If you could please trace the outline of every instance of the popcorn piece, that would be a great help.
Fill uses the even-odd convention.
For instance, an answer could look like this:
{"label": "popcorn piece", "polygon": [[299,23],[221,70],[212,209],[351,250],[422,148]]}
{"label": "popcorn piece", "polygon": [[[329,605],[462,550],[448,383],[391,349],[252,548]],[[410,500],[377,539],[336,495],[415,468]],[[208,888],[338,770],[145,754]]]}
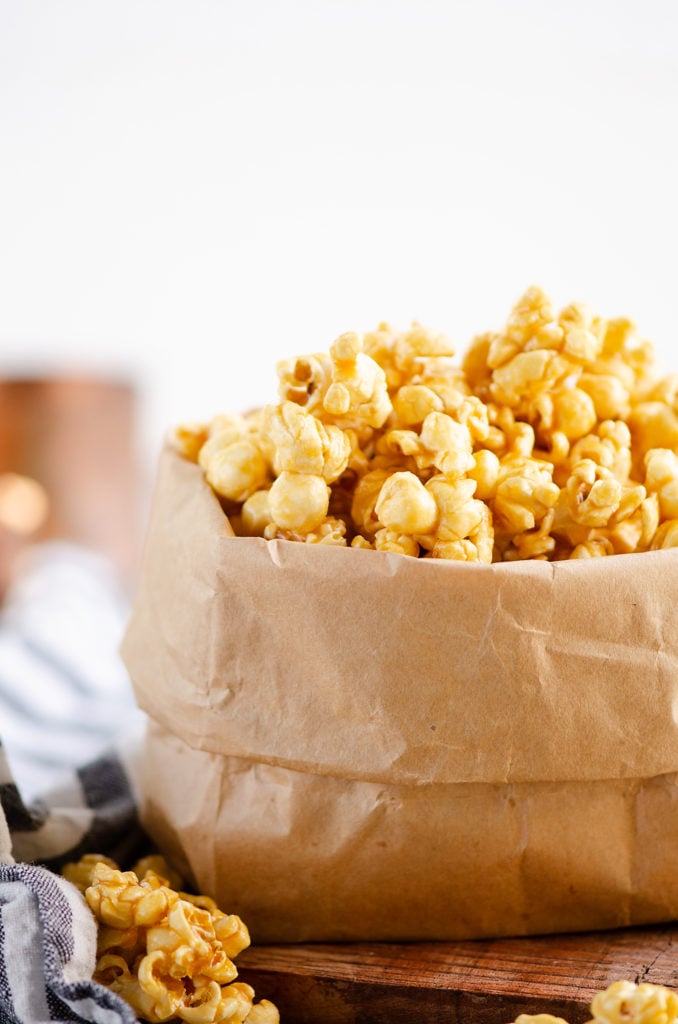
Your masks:
{"label": "popcorn piece", "polygon": [[265,530],[273,522],[270,508],[269,495],[269,490],[258,490],[248,497],[243,504],[241,511],[241,519],[242,533],[246,536],[264,536]]}
{"label": "popcorn piece", "polygon": [[581,438],[574,443],[570,452],[571,466],[582,460],[588,459],[611,472],[620,483],[627,481],[632,467],[631,434],[627,425],[621,421],[608,420],[599,424],[596,431]]}
{"label": "popcorn piece", "polygon": [[196,906],[183,899],[176,898],[158,921],[148,928],[146,938],[148,954],[159,952],[162,956],[162,963],[171,964],[165,972],[176,977],[195,977],[203,974],[220,984],[226,984],[237,976],[236,968],[216,938],[213,919],[209,911]]}
{"label": "popcorn piece", "polygon": [[472,440],[468,427],[456,421],[446,414],[433,412],[426,417],[423,423],[420,438],[422,449],[415,459],[420,469],[434,466],[441,472],[450,476],[462,475],[475,466],[472,454]]}
{"label": "popcorn piece", "polygon": [[568,1024],[563,1018],[557,1017],[547,1013],[541,1013],[536,1015],[526,1014],[522,1014],[518,1016],[514,1022],[514,1024]]}
{"label": "popcorn piece", "polygon": [[267,540],[280,539],[290,540],[310,544],[320,544],[332,546],[346,546],[346,523],[342,520],[332,516],[327,516],[318,526],[308,533],[302,533],[278,528],[275,523],[269,524],[265,529],[263,535]]}
{"label": "popcorn piece", "polygon": [[387,478],[381,488],[374,510],[379,520],[386,528],[407,534],[428,533],[434,529],[438,518],[438,510],[435,500],[416,476],[410,472],[397,472]]}
{"label": "popcorn piece", "polygon": [[563,491],[563,502],[572,521],[584,526],[599,527],[606,525],[611,517],[619,508],[622,497],[622,486],[609,471],[595,464],[592,460],[584,459],[575,465]]}
{"label": "popcorn piece", "polygon": [[374,539],[374,546],[376,550],[389,552],[416,557],[419,553],[419,546],[415,540],[408,534],[399,533],[399,531],[385,528],[376,531]]}
{"label": "popcorn piece", "polygon": [[274,1004],[267,1000],[261,1000],[260,1003],[253,1005],[245,1021],[245,1024],[279,1024],[280,1019],[278,1011]]}
{"label": "popcorn piece", "polygon": [[494,370],[490,387],[491,395],[495,401],[513,408],[519,408],[523,402],[531,397],[539,390],[546,388],[554,389],[572,373],[572,364],[556,353],[545,349],[535,349],[519,353],[508,363]]}
{"label": "popcorn piece", "polygon": [[395,340],[395,361],[399,369],[411,376],[421,371],[430,360],[437,360],[454,356],[455,352],[454,347],[448,338],[441,332],[432,330],[415,321],[409,329]]}
{"label": "popcorn piece", "polygon": [[549,509],[543,516],[540,524],[532,530],[526,530],[513,536],[510,547],[503,547],[503,560],[511,560],[514,556],[514,552],[520,559],[537,558],[543,558],[554,552],[556,545],[556,540],[551,534],[554,518],[554,509]]}
{"label": "popcorn piece", "polygon": [[403,385],[397,392],[393,401],[393,409],[398,423],[404,426],[413,426],[420,425],[429,413],[435,411],[442,412],[445,408],[443,400],[434,390],[423,384]]}
{"label": "popcorn piece", "polygon": [[395,391],[404,384],[415,383],[429,383],[424,378],[434,375],[443,376],[451,380],[460,378],[447,361],[454,355],[454,347],[445,335],[427,328],[415,321],[406,332],[395,332],[387,323],[382,322],[375,331],[365,334],[363,338],[364,351],[378,363],[384,371],[389,390]]}
{"label": "popcorn piece", "polygon": [[528,423],[517,420],[513,410],[505,406],[499,406],[495,403],[490,403],[488,407],[488,415],[491,426],[485,443],[487,448],[499,455],[515,454],[525,456],[531,456],[535,445],[535,435],[533,427]]}
{"label": "popcorn piece", "polygon": [[649,450],[644,459],[646,469],[645,480],[647,491],[658,495],[660,515],[663,520],[678,518],[678,457],[673,451],[663,448]]}
{"label": "popcorn piece", "polygon": [[88,904],[97,917],[106,924],[116,929],[127,929],[137,926],[148,927],[162,919],[168,911],[173,900],[177,899],[176,895],[165,886],[153,887],[147,882],[139,884],[137,876],[132,872],[122,872],[99,862],[93,869],[92,882],[85,893]]}
{"label": "popcorn piece", "polygon": [[531,342],[544,337],[544,332],[549,339],[552,333],[551,325],[554,321],[554,312],[551,302],[540,288],[533,286],[528,289],[514,307],[510,315],[505,333],[493,336],[487,352],[487,365],[494,370],[509,362]]}
{"label": "popcorn piece", "polygon": [[[255,441],[249,438],[244,438],[229,443],[217,449],[204,459],[206,480],[217,494],[231,501],[242,502],[258,490],[263,488],[270,478],[268,465]],[[216,441],[222,435],[217,435]]]}
{"label": "popcorn piece", "polygon": [[377,468],[370,471],[363,476],[356,486],[351,507],[351,516],[357,529],[364,534],[373,535],[381,527],[376,510],[376,505],[383,485],[393,471],[386,468]]}
{"label": "popcorn piece", "polygon": [[269,454],[275,473],[290,472],[322,476],[329,483],[338,479],[347,467],[351,451],[351,441],[348,435],[335,425],[326,426],[318,419],[290,401],[278,407],[268,406],[264,413],[263,427]]}
{"label": "popcorn piece", "polygon": [[273,523],[282,529],[305,534],[318,527],[327,514],[329,503],[329,488],[322,476],[284,471],[277,478],[269,490],[269,507]]}
{"label": "popcorn piece", "polygon": [[678,415],[674,409],[663,402],[655,401],[641,402],[631,410],[628,422],[633,438],[634,446],[641,458],[650,450],[654,448],[661,448],[678,449]]}
{"label": "popcorn piece", "polygon": [[[182,877],[171,867],[163,856],[158,854],[153,854],[140,859],[133,865],[132,870],[141,882],[148,879],[150,884],[160,883],[174,889],[178,890],[182,887],[183,881]],[[112,861],[109,866],[115,866]]]}
{"label": "popcorn piece", "polygon": [[475,496],[486,501],[495,496],[500,470],[500,462],[495,453],[487,449],[482,449],[473,454],[474,465],[467,472],[468,477],[476,481]]}
{"label": "popcorn piece", "polygon": [[355,416],[360,418],[371,427],[381,427],[392,411],[392,407],[387,388],[385,373],[377,363],[362,351],[362,339],[353,331],[340,336],[329,349],[333,364],[332,382],[323,399],[323,409],[332,416],[341,418]]}
{"label": "popcorn piece", "polygon": [[208,430],[204,424],[194,423],[179,425],[169,433],[168,440],[171,446],[183,457],[192,462],[197,462],[199,453],[208,438]]}
{"label": "popcorn piece", "polygon": [[372,550],[374,549],[374,545],[364,537],[358,533],[351,542],[351,547]]}
{"label": "popcorn piece", "polygon": [[509,534],[519,534],[533,529],[556,504],[560,491],[551,479],[552,467],[549,463],[520,455],[509,455],[501,460],[494,499],[490,502],[497,532]]}
{"label": "popcorn piece", "polygon": [[578,380],[578,387],[590,396],[597,420],[625,420],[630,412],[630,399],[629,390],[619,378],[612,374],[595,373],[587,371],[581,374]]}
{"label": "popcorn piece", "polygon": [[647,983],[636,984],[626,981],[619,981],[612,984],[604,991],[596,994],[591,1004],[592,1019],[588,1024],[674,1024],[678,1019],[678,994],[664,987]]}
{"label": "popcorn piece", "polygon": [[651,545],[651,550],[657,550],[674,547],[678,547],[678,519],[672,519],[661,524],[654,535]]}
{"label": "popcorn piece", "polygon": [[605,556],[616,553],[612,542],[608,538],[602,537],[592,537],[592,538],[575,546],[570,557],[573,558],[585,558]]}
{"label": "popcorn piece", "polygon": [[84,855],[78,862],[68,862],[62,869],[62,875],[83,893],[92,883],[95,868],[99,864],[103,864],[113,870],[117,870],[117,865],[112,859],[101,854],[92,853]]}
{"label": "popcorn piece", "polygon": [[446,413],[432,412],[427,415],[423,422],[420,435],[410,430],[392,430],[387,432],[380,441],[377,447],[378,451],[398,451],[407,456],[411,456],[420,475],[433,467],[450,476],[460,476],[475,466],[472,454],[472,439],[468,427],[457,422]]}
{"label": "popcorn piece", "polygon": [[492,531],[491,516],[487,505],[473,497],[476,485],[475,481],[467,479],[452,480],[442,475],[431,478],[425,486],[434,498],[439,512],[439,523],[435,535],[421,535],[416,538],[429,552],[431,557],[458,560],[492,562]]}
{"label": "popcorn piece", "polygon": [[564,387],[556,390],[549,396],[551,409],[551,414],[543,425],[549,431],[562,433],[570,441],[578,439],[589,433],[595,426],[597,419],[595,407],[592,399],[585,391],[577,387]]}
{"label": "popcorn piece", "polygon": [[279,395],[282,402],[293,402],[302,407],[308,412],[314,412],[321,409],[324,397],[332,381],[332,360],[327,353],[318,353],[311,355],[285,360],[278,363],[277,369],[279,380]]}

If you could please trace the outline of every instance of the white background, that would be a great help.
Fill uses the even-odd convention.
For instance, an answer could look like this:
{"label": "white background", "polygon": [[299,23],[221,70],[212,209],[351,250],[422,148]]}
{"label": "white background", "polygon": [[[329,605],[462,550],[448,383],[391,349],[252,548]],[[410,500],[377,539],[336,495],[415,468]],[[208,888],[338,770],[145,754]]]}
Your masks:
{"label": "white background", "polygon": [[168,424],[275,399],[277,358],[325,348],[341,330],[372,328],[381,318],[403,327],[414,318],[446,331],[462,350],[474,332],[499,326],[526,285],[540,282],[559,304],[585,299],[604,315],[630,315],[653,341],[666,368],[676,368],[678,189],[678,3],[673,0],[449,0],[293,0],[0,0],[0,371],[111,371],[135,376],[143,388],[142,442],[152,459]]}

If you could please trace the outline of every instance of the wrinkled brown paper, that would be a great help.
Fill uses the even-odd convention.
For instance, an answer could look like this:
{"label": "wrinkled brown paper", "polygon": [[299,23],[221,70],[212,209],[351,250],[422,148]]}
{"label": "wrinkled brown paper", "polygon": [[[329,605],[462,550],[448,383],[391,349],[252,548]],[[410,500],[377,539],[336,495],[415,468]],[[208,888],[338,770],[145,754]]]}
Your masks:
{"label": "wrinkled brown paper", "polygon": [[246,921],[256,941],[367,939],[449,939],[590,929],[678,918],[678,550],[553,563],[531,562],[490,565],[412,559],[387,553],[234,537],[227,518],[198,468],[167,449],[162,457],[140,589],[122,651],[140,704],[152,719],[146,747],[142,820],[159,845],[199,887]]}

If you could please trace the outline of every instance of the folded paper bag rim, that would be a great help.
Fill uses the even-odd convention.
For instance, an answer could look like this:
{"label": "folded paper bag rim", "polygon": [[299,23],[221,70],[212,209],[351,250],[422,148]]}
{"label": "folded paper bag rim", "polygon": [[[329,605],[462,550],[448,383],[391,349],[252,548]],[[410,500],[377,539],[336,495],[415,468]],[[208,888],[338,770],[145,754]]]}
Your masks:
{"label": "folded paper bag rim", "polygon": [[485,565],[412,558],[383,552],[237,537],[201,470],[167,446],[161,455],[139,589],[122,648],[139,703],[150,716],[195,749],[317,774],[397,785],[571,781],[653,777],[678,771],[678,617],[672,613],[678,596],[678,549],[550,563],[531,561]]}

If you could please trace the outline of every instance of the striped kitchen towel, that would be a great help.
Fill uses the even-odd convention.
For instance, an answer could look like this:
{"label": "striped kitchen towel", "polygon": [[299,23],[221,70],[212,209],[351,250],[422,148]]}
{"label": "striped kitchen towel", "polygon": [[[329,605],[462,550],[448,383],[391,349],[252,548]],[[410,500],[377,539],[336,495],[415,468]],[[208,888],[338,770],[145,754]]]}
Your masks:
{"label": "striped kitchen towel", "polygon": [[108,564],[96,554],[68,545],[48,545],[36,550],[0,614],[0,1024],[45,1024],[50,1021],[79,1024],[132,1024],[137,1019],[128,1005],[108,989],[92,981],[96,950],[96,923],[80,892],[58,874],[63,864],[88,852],[109,855],[124,867],[151,850],[138,822],[134,784],[136,755],[140,747],[144,721],[135,708],[130,686],[116,653],[127,609]]}
{"label": "striped kitchen towel", "polygon": [[0,860],[0,943],[0,1024],[44,1024],[48,1021],[84,1024],[133,1024],[137,1019],[128,1005],[111,991],[92,981],[96,950],[96,923],[80,892],[53,870],[87,852],[103,852],[124,864],[148,852],[148,843],[138,824],[134,796],[124,758],[112,753],[72,773],[70,781],[27,808],[10,774],[4,752],[0,746]]}

